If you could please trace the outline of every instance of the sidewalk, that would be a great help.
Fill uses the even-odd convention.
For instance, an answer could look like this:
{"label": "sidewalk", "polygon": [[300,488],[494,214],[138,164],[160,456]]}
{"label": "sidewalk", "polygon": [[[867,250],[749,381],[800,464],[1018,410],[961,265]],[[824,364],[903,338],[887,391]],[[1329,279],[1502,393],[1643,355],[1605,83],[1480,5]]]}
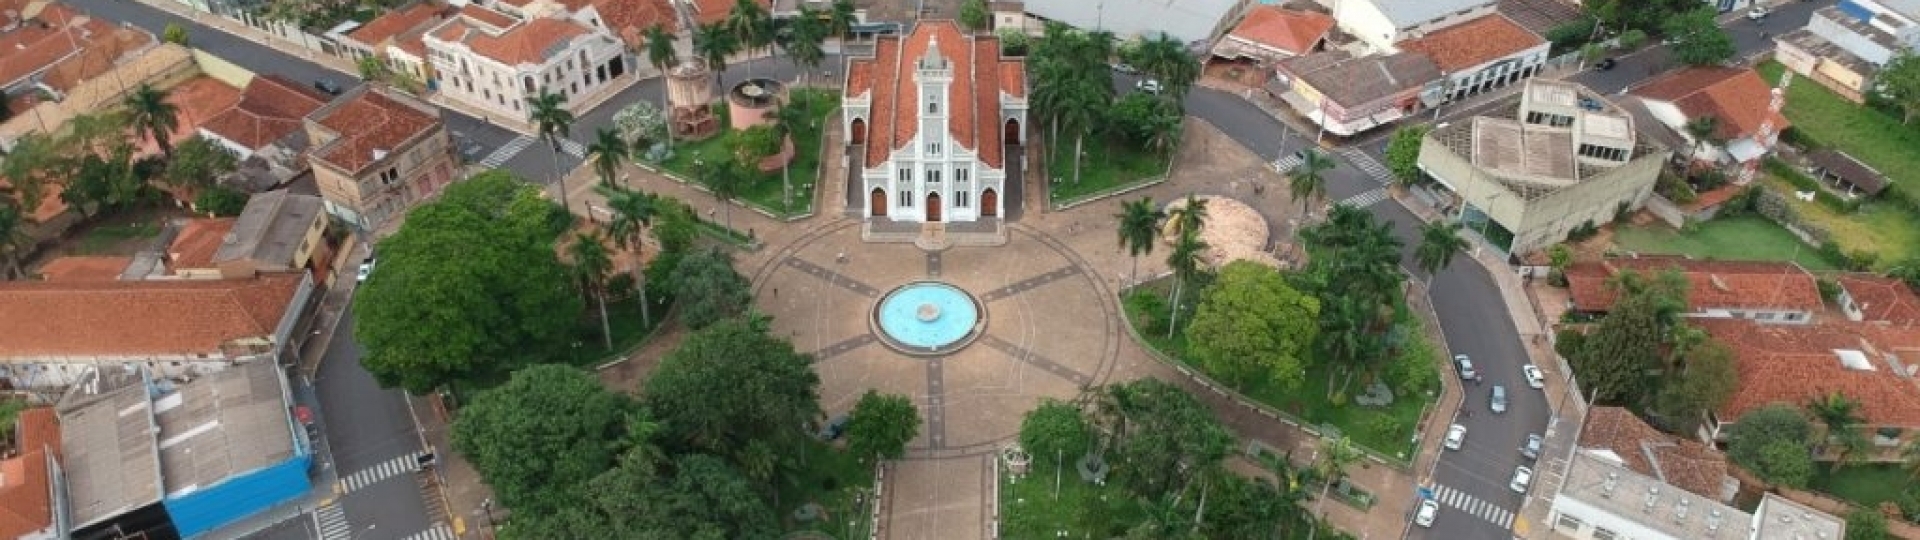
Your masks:
{"label": "sidewalk", "polygon": [[289,43],[286,38],[263,30],[245,25],[233,20],[210,13],[196,10],[176,2],[165,0],[137,0],[146,5],[235,36],[252,40],[284,53],[304,59],[353,77],[357,80],[359,72],[354,62],[340,57],[325,54]]}

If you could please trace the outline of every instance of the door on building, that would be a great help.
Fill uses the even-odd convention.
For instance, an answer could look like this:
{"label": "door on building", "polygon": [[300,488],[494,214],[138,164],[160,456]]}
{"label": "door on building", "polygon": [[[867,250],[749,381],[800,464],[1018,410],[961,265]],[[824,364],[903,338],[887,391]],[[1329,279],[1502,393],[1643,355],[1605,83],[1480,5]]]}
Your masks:
{"label": "door on building", "polygon": [[883,189],[879,188],[874,188],[870,194],[870,217],[884,217],[887,213],[887,196]]}
{"label": "door on building", "polygon": [[982,216],[989,217],[994,217],[998,216],[997,191],[991,188],[983,190],[981,197],[981,210]]}
{"label": "door on building", "polygon": [[851,123],[849,131],[849,144],[856,145],[860,145],[865,144],[866,132],[866,124],[864,119],[856,118]]}
{"label": "door on building", "polygon": [[1004,127],[1004,143],[1010,145],[1021,145],[1021,132],[1018,119],[1008,119]]}
{"label": "door on building", "polygon": [[941,200],[938,193],[929,193],[926,200],[926,222],[941,222]]}

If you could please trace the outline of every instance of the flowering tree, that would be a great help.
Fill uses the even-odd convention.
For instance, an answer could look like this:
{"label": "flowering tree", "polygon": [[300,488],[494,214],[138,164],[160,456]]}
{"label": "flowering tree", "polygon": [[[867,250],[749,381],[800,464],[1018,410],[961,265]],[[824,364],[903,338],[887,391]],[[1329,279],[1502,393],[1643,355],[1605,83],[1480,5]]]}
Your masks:
{"label": "flowering tree", "polygon": [[656,141],[662,140],[666,133],[666,119],[657,106],[651,102],[637,101],[617,112],[613,119],[615,127],[624,138],[637,150],[649,147]]}

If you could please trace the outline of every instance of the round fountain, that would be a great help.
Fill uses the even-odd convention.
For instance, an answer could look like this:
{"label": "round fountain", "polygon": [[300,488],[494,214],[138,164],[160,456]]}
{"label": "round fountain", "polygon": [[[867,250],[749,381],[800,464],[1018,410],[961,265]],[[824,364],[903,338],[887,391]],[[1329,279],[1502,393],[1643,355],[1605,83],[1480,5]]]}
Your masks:
{"label": "round fountain", "polygon": [[933,281],[917,281],[900,286],[885,294],[875,307],[872,322],[875,332],[884,344],[899,353],[914,356],[939,356],[953,353],[967,346],[984,330],[986,317],[984,307],[970,294],[949,284]]}

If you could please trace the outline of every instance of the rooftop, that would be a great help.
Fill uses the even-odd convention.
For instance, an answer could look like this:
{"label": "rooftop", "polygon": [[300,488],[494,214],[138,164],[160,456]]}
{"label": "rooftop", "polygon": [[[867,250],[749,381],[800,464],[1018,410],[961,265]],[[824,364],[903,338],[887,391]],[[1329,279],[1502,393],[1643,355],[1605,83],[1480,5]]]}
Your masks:
{"label": "rooftop", "polygon": [[52,408],[41,407],[22,411],[18,417],[18,428],[15,432],[20,454],[0,462],[0,538],[18,538],[50,527],[54,522],[51,480],[48,457],[60,455],[60,425]]}
{"label": "rooftop", "polygon": [[1799,325],[1773,325],[1738,319],[1697,319],[1689,322],[1736,350],[1739,385],[1731,401],[1719,411],[1718,421],[1733,422],[1750,410],[1773,403],[1798,404],[1838,392],[1860,403],[1860,415],[1868,426],[1920,427],[1920,397],[1908,366],[1892,353],[1912,345],[1883,337],[1872,324],[1838,323]]}
{"label": "rooftop", "polygon": [[1641,474],[1650,476],[1702,497],[1717,501],[1730,501],[1739,484],[1729,476],[1726,457],[1713,447],[1694,440],[1671,436],[1660,432],[1623,407],[1593,407],[1580,434],[1579,448]]}
{"label": "rooftop", "polygon": [[914,104],[918,102],[917,63],[930,56],[929,51],[937,42],[939,55],[956,81],[949,89],[947,112],[949,135],[961,146],[976,153],[988,167],[1003,168],[1004,130],[1000,128],[1002,96],[1025,98],[1024,60],[1001,57],[997,37],[964,34],[955,22],[942,20],[918,22],[909,34],[878,37],[873,56],[849,59],[846,97],[868,96],[871,100],[869,132],[873,134],[867,148],[866,167],[883,165],[894,150],[910,145],[920,128]]}
{"label": "rooftop", "polygon": [[1099,2],[1080,0],[1026,0],[1025,5],[1026,12],[1045,19],[1060,22],[1078,28],[1103,28],[1123,39],[1131,37],[1149,37],[1165,34],[1183,42],[1196,42],[1214,38],[1215,30],[1240,2],[1236,0],[1106,0]]}
{"label": "rooftop", "polygon": [[1746,540],[1749,536],[1753,516],[1736,508],[1688,492],[1595,455],[1582,452],[1574,454],[1568,466],[1561,490],[1554,497],[1552,504],[1557,511],[1575,507],[1584,507],[1610,514],[1618,519],[1630,521],[1669,537],[1696,540]]}
{"label": "rooftop", "polygon": [[279,368],[271,362],[248,362],[179,385],[175,392],[154,398],[161,469],[167,496],[175,497],[214,486],[228,478],[288,460],[296,454],[286,391]]}
{"label": "rooftop", "polygon": [[1905,283],[1899,279],[1864,273],[1845,273],[1835,276],[1836,281],[1861,309],[1863,321],[1885,323],[1896,326],[1909,327],[1920,323],[1920,297]]}
{"label": "rooftop", "polygon": [[1740,310],[1749,309],[1816,311],[1824,307],[1814,276],[1792,263],[1699,260],[1667,256],[1609,258],[1600,262],[1576,263],[1566,270],[1574,310],[1604,313],[1610,308],[1619,296],[1608,283],[1617,274],[1628,271],[1650,274],[1669,269],[1680,271],[1689,283],[1688,308],[1696,312],[1714,309]]}
{"label": "rooftop", "polygon": [[1854,72],[1869,75],[1878,70],[1876,65],[1856,55],[1842,47],[1833,43],[1805,28],[1801,28],[1775,38],[1777,42],[1789,44],[1817,57],[1839,64]]}
{"label": "rooftop", "polygon": [[161,470],[155,424],[147,384],[142,382],[121,386],[77,404],[63,404],[60,416],[62,426],[63,468],[66,476],[68,510],[75,528],[85,527],[98,521],[159,500],[161,496]]}
{"label": "rooftop", "polygon": [[48,262],[40,267],[37,272],[41,280],[62,282],[73,281],[113,281],[118,279],[122,273],[132,262],[132,257],[116,256],[63,256]]}
{"label": "rooftop", "polygon": [[313,120],[339,136],[314,149],[309,156],[355,175],[362,170],[394,153],[410,148],[408,143],[436,128],[440,122],[437,110],[404,102],[413,98],[393,96],[383,91],[370,89],[314,114]]}
{"label": "rooftop", "polygon": [[[1633,90],[1633,94],[1654,102],[1671,103],[1690,120],[1705,117],[1717,118],[1717,136],[1725,141],[1752,137],[1767,118],[1772,89],[1752,68],[1735,68],[1711,66],[1686,68],[1657,78]],[[1772,114],[1773,129],[1778,133],[1791,126],[1784,115]]]}
{"label": "rooftop", "polygon": [[1888,185],[1886,177],[1874,168],[1843,152],[1824,149],[1807,154],[1808,159],[1826,174],[1834,176],[1852,185],[1868,195],[1876,195],[1883,191]]}
{"label": "rooftop", "polygon": [[1421,37],[1400,42],[1397,47],[1404,51],[1411,51],[1426,54],[1446,73],[1457,73],[1511,56],[1543,44],[1545,40],[1499,13],[1489,15],[1437,30]]}
{"label": "rooftop", "polygon": [[187,219],[168,249],[170,267],[177,271],[183,269],[208,269],[214,267],[215,254],[233,231],[236,222],[236,218],[193,218]]}
{"label": "rooftop", "polygon": [[1555,28],[1583,17],[1578,4],[1560,0],[1499,0],[1496,10],[1533,33],[1544,36]]}
{"label": "rooftop", "polygon": [[505,15],[469,4],[459,12],[463,16],[450,19],[428,34],[442,42],[466,44],[475,54],[509,66],[528,64],[543,64],[564,53],[573,39],[592,34],[589,29],[569,19],[542,17],[516,23]]}
{"label": "rooftop", "polygon": [[326,103],[329,99],[308,86],[277,75],[259,75],[252,78],[242,92],[235,106],[215,116],[201,125],[200,129],[247,148],[257,150],[278,142],[301,131],[301,119]]}
{"label": "rooftop", "polygon": [[[55,3],[44,3],[37,13],[21,13],[24,19],[19,26],[0,35],[0,49],[8,53],[0,56],[0,85],[11,86],[84,50],[100,38],[110,38],[115,35],[113,24],[78,13],[63,5]],[[32,12],[31,6],[23,11]]]}
{"label": "rooftop", "polygon": [[347,37],[367,46],[376,47],[401,34],[427,24],[432,21],[449,15],[454,9],[429,1],[423,1],[400,9],[390,10],[348,33]]}
{"label": "rooftop", "polygon": [[239,340],[270,340],[307,273],[265,274],[249,279],[80,282],[0,282],[0,328],[10,328],[10,339],[0,340],[0,361],[65,356],[150,356],[219,354]]}
{"label": "rooftop", "polygon": [[1768,491],[1763,496],[1761,503],[1757,508],[1756,522],[1758,529],[1752,540],[1841,540],[1844,536],[1844,519],[1806,506]]}
{"label": "rooftop", "polygon": [[1331,16],[1319,12],[1291,10],[1272,5],[1262,5],[1251,8],[1244,19],[1229,33],[1233,36],[1287,52],[1294,55],[1307,54],[1334,28],[1335,22]]}
{"label": "rooftop", "polygon": [[1424,54],[1405,52],[1389,55],[1377,55],[1357,58],[1342,49],[1309,54],[1280,61],[1277,65],[1278,69],[1300,79],[1315,89],[1340,89],[1340,92],[1326,92],[1325,97],[1343,106],[1356,107],[1440,80],[1443,74],[1437,65]]}
{"label": "rooftop", "polygon": [[1398,28],[1407,28],[1438,19],[1450,14],[1468,10],[1493,3],[1493,0],[1364,0],[1374,6],[1391,22]]}
{"label": "rooftop", "polygon": [[242,213],[231,225],[231,234],[224,236],[211,260],[216,263],[239,260],[248,260],[291,268],[293,258],[304,245],[309,231],[322,212],[322,199],[316,196],[292,194],[286,188],[257,194],[250,198]]}

